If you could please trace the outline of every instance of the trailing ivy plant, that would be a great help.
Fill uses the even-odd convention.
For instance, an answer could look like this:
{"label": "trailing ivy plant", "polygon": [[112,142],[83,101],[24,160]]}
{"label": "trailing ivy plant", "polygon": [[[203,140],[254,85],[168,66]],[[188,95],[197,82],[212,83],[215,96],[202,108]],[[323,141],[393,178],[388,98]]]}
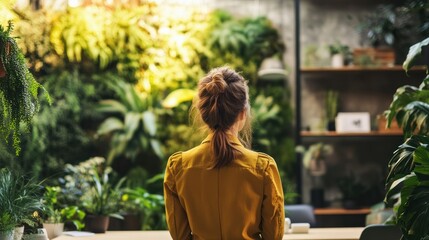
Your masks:
{"label": "trailing ivy plant", "polygon": [[[38,108],[38,90],[44,87],[37,82],[27,68],[24,56],[16,43],[15,38],[11,37],[11,33],[13,29],[13,25],[10,20],[7,27],[0,25],[0,64],[4,72],[0,78],[0,100],[2,111],[0,118],[0,133],[8,140],[9,136],[12,135],[14,149],[17,155],[19,155],[20,149],[20,133],[19,131],[20,123],[24,123],[28,127],[32,119]],[[46,95],[48,99],[50,95]]]}

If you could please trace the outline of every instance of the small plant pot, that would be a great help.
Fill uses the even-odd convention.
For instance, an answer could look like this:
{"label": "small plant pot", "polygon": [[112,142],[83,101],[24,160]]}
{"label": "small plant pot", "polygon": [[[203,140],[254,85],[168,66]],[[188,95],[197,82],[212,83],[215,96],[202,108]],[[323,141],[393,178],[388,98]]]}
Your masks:
{"label": "small plant pot", "polygon": [[332,67],[336,68],[343,67],[344,65],[344,58],[342,54],[334,54],[333,56],[332,54],[331,63]]}
{"label": "small plant pot", "polygon": [[0,239],[3,240],[14,240],[14,229],[10,230],[4,231],[0,231]]}
{"label": "small plant pot", "polygon": [[14,230],[14,238],[12,239],[17,240],[22,240],[24,232],[24,226],[19,226],[21,227],[16,227]]}
{"label": "small plant pot", "polygon": [[85,230],[95,233],[104,233],[107,231],[109,224],[109,216],[88,215],[87,215],[85,218]]}
{"label": "small plant pot", "polygon": [[22,239],[25,240],[49,240],[46,231],[47,230],[43,228],[39,228],[37,233],[31,234],[24,234]]}
{"label": "small plant pot", "polygon": [[330,120],[329,122],[328,120],[327,127],[326,125],[328,131],[336,131],[335,120]]}
{"label": "small plant pot", "polygon": [[64,227],[64,223],[43,223],[43,227],[46,229],[47,235],[49,239],[52,239],[56,237],[61,235],[63,233]]}

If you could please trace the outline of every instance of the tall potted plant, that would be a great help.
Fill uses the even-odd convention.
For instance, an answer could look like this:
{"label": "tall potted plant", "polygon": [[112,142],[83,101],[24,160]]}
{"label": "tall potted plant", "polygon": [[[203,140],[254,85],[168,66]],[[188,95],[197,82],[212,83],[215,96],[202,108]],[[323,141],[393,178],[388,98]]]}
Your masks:
{"label": "tall potted plant", "polygon": [[[19,138],[20,134],[19,129],[21,122],[28,126],[32,118],[37,111],[38,107],[38,90],[44,87],[36,81],[26,65],[24,56],[17,44],[15,40],[11,35],[13,29],[13,25],[10,20],[7,27],[0,25],[0,100],[3,112],[0,116],[0,132],[7,141],[12,134],[13,144],[17,155],[20,151]],[[50,103],[49,95],[46,94],[48,100]]]}
{"label": "tall potted plant", "polygon": [[[394,118],[403,129],[406,140],[394,153],[388,165],[389,173],[386,182],[387,192],[385,197],[385,201],[388,205],[394,203],[395,221],[400,228],[403,234],[403,239],[408,240],[426,239],[429,234],[429,213],[427,205],[429,201],[429,74],[422,81],[419,87],[409,86],[407,85],[399,88],[395,94],[389,109],[386,112],[387,120],[389,125]],[[422,52],[422,48],[429,46],[429,38],[428,38],[412,46],[403,65],[405,72],[412,68],[417,58]]]}
{"label": "tall potted plant", "polygon": [[89,191],[83,195],[83,204],[87,214],[85,218],[85,229],[92,232],[97,233],[104,233],[107,229],[109,225],[109,218],[110,216],[122,219],[122,216],[118,215],[119,209],[118,203],[120,200],[120,188],[125,178],[121,179],[114,187],[109,180],[109,171],[105,171],[104,168],[100,175],[97,170],[94,173]]}

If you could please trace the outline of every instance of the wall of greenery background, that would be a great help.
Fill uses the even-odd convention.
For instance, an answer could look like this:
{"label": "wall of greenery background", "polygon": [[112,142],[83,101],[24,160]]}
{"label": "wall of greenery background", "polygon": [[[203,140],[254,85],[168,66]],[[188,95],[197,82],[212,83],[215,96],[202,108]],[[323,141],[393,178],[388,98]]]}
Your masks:
{"label": "wall of greenery background", "polygon": [[[249,81],[254,118],[254,149],[268,153],[276,159],[287,191],[294,191],[294,148],[291,129],[292,114],[289,87],[283,82],[266,83],[257,80],[257,71],[263,59],[270,56],[284,54],[284,45],[278,32],[266,17],[236,19],[226,12],[214,11],[208,15],[191,9],[185,14],[176,15],[163,11],[162,7],[149,3],[144,5],[112,9],[91,6],[75,8],[59,12],[52,12],[14,9],[9,6],[0,19],[1,24],[12,18],[16,26],[15,35],[21,37],[18,41],[26,56],[31,70],[37,79],[49,92],[53,101],[51,107],[41,98],[41,107],[32,124],[31,131],[22,135],[22,155],[16,156],[8,144],[2,143],[0,147],[0,166],[10,166],[32,174],[39,178],[57,179],[62,172],[66,163],[76,164],[95,156],[105,156],[119,176],[128,175],[129,184],[143,186],[155,193],[162,193],[161,181],[146,183],[148,179],[163,173],[164,165],[169,155],[176,151],[187,149],[199,143],[201,138],[189,123],[190,98],[177,99],[174,105],[168,105],[165,101],[169,94],[180,89],[195,89],[197,82],[209,69],[226,64],[242,72]],[[119,91],[120,87],[134,91]]]}

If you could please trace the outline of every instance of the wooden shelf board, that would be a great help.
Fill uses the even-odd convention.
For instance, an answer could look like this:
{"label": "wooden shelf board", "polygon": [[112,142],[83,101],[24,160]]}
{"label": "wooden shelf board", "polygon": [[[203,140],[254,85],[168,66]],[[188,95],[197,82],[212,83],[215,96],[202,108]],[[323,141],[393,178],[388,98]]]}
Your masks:
{"label": "wooden shelf board", "polygon": [[354,137],[352,136],[360,137],[365,136],[363,137],[369,136],[367,137],[376,136],[399,136],[403,135],[402,131],[375,131],[358,133],[352,132],[354,133],[338,133],[334,131],[323,131],[319,132],[307,131],[301,131],[301,136],[304,137],[349,137],[347,136]]}
{"label": "wooden shelf board", "polygon": [[[377,66],[372,67],[352,66],[348,66],[335,68],[333,67],[305,67],[301,68],[301,71],[305,73],[313,73],[334,72],[390,72],[388,71],[397,72],[404,72],[406,71],[402,68],[403,67],[398,65],[390,67],[386,66],[381,67]],[[409,71],[425,71],[427,67],[421,66],[415,66]]]}
{"label": "wooden shelf board", "polygon": [[371,212],[370,208],[353,209],[333,208],[318,208],[314,209],[314,214],[317,215],[365,215],[370,213]]}

